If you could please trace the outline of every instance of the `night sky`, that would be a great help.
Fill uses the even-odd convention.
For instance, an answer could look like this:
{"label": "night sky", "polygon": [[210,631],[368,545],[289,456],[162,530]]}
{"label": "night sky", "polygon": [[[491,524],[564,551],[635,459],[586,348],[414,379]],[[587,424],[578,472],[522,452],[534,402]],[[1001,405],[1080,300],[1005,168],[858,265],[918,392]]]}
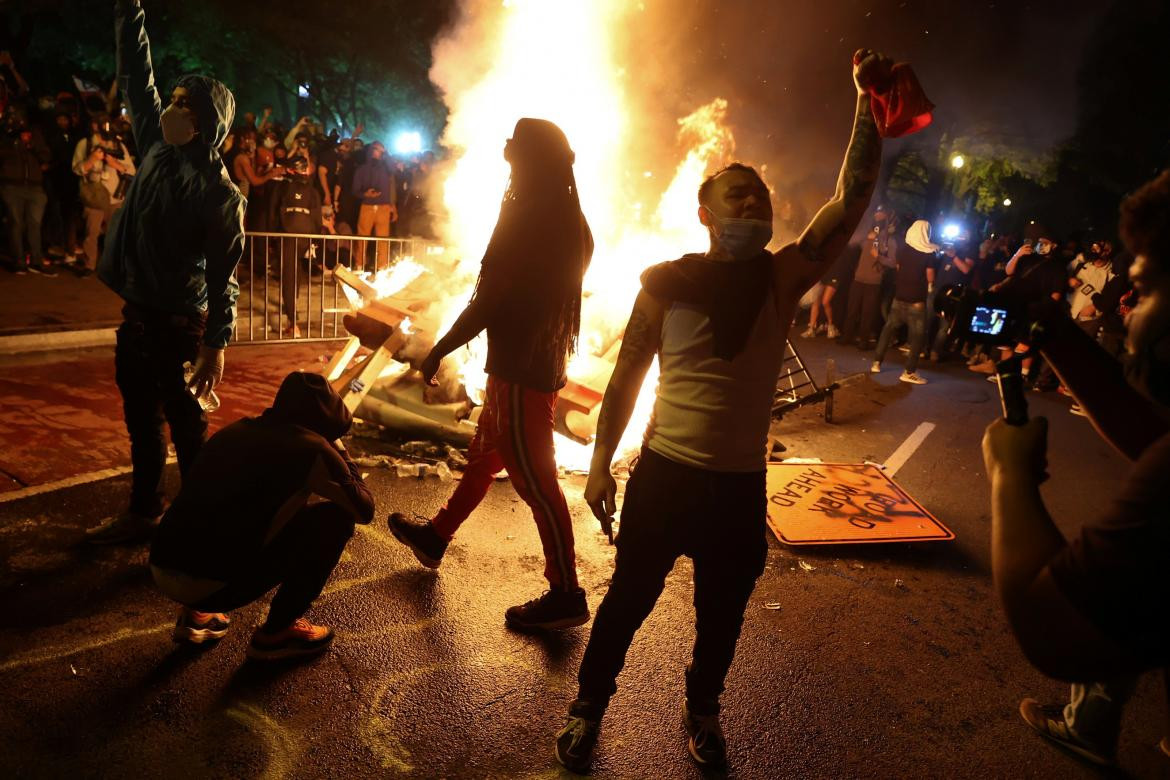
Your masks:
{"label": "night sky", "polygon": [[673,133],[669,118],[683,115],[716,96],[728,98],[740,156],[754,163],[766,163],[773,186],[814,200],[830,192],[850,129],[853,103],[849,64],[854,49],[872,47],[913,65],[928,96],[937,106],[934,127],[911,140],[887,143],[887,155],[908,142],[936,147],[942,134],[969,136],[1045,154],[1074,130],[1076,73],[1082,50],[1108,3],[1082,0],[1025,2],[945,2],[925,0],[824,0],[816,2],[733,0],[646,0],[628,28],[625,57],[636,74],[629,82],[647,107],[647,136],[659,143]]}

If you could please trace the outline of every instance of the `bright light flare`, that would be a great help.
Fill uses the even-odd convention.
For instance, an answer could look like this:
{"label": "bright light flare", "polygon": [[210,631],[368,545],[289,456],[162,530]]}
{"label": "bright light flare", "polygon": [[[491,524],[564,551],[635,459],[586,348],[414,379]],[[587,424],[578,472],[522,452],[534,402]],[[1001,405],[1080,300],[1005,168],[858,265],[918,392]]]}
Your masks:
{"label": "bright light flare", "polygon": [[942,234],[943,238],[947,240],[954,240],[961,234],[961,226],[956,223],[948,223],[943,227]]}
{"label": "bright light flare", "polygon": [[957,170],[963,168],[966,162],[964,158],[961,154],[956,154],[952,156],[950,163],[952,167]]}
{"label": "bright light flare", "polygon": [[408,155],[417,154],[423,151],[422,135],[417,131],[404,131],[397,134],[394,140],[393,146],[396,153],[400,155]]}

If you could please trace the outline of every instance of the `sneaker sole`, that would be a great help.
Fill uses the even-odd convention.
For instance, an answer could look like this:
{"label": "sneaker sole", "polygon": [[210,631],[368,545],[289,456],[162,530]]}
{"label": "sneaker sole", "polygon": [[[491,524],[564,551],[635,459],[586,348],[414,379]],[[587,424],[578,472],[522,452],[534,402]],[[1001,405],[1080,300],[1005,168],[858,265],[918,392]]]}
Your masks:
{"label": "sneaker sole", "polygon": [[317,644],[312,645],[272,648],[259,648],[250,643],[246,653],[247,658],[255,660],[282,660],[319,655],[328,649],[331,645],[333,638],[332,634],[326,639]]}
{"label": "sneaker sole", "polygon": [[386,523],[394,538],[409,548],[415,556],[419,563],[428,568],[433,569],[439,568],[442,559],[437,560],[430,557],[404,535],[400,533],[396,526],[392,523]]}
{"label": "sneaker sole", "polygon": [[706,768],[721,768],[726,766],[726,756],[721,760],[717,762],[709,761],[699,756],[695,747],[694,738],[690,733],[688,725],[689,714],[685,703],[684,703],[682,723],[688,736],[687,749],[692,759],[699,765]]}
{"label": "sneaker sole", "polygon": [[514,629],[525,631],[558,630],[580,626],[588,622],[591,615],[587,613],[582,616],[574,616],[554,621],[537,624],[531,624],[519,622],[505,614],[505,621],[508,626]]}
{"label": "sneaker sole", "polygon": [[1047,729],[1036,725],[1024,714],[1023,701],[1019,709],[1021,717],[1032,730],[1066,753],[1085,760],[1098,767],[1115,767],[1115,762],[1109,760],[1102,756],[1050,733]]}
{"label": "sneaker sole", "polygon": [[576,764],[571,761],[566,761],[562,756],[559,750],[559,746],[554,744],[554,756],[557,762],[563,767],[569,771],[580,775],[588,774],[591,764],[591,760],[580,764]]}
{"label": "sneaker sole", "polygon": [[172,635],[172,640],[177,643],[201,644],[210,641],[216,641],[223,638],[228,632],[227,628],[221,630],[205,629],[182,628],[174,631]]}

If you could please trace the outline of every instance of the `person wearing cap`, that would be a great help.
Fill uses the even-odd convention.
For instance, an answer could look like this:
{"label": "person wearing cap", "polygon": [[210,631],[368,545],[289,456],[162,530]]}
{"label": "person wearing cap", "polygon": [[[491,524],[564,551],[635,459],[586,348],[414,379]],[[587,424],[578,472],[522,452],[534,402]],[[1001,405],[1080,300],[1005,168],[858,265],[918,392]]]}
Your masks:
{"label": "person wearing cap", "polygon": [[334,636],[328,627],[313,624],[303,617],[328,580],[357,524],[372,521],[375,502],[340,440],[352,424],[352,414],[322,375],[297,371],[285,377],[270,408],[257,417],[244,418],[217,432],[206,444],[184,478],[183,487],[159,525],[150,552],[151,573],[162,592],[182,605],[173,634],[175,642],[203,643],[224,637],[231,622],[225,613],[255,601],[276,586],[266,621],[255,631],[246,654],[255,659],[275,659],[316,654],[326,649]]}
{"label": "person wearing cap", "polygon": [[[89,542],[114,543],[147,536],[162,515],[166,443],[163,424],[168,423],[182,473],[186,473],[207,436],[207,418],[196,398],[220,383],[224,368],[224,351],[233,334],[238,287],[234,273],[244,247],[243,221],[245,200],[231,180],[218,151],[234,119],[235,100],[227,86],[200,74],[183,76],[175,84],[165,109],[156,87],[142,8],[137,0],[115,0],[118,81],[132,117],[132,130],[142,160],[121,208],[112,216],[97,276],[124,300],[123,321],[118,330],[115,357],[116,377],[131,445],[132,480],[128,511],[87,532]],[[194,364],[190,381],[185,380],[184,363]]]}
{"label": "person wearing cap", "polygon": [[311,240],[302,236],[320,234],[322,230],[322,217],[321,196],[311,178],[311,165],[307,157],[295,155],[288,160],[287,176],[278,184],[273,196],[273,215],[268,222],[282,232],[297,235],[281,239],[281,250],[279,264],[282,309],[287,317],[289,330],[293,338],[301,337],[297,316],[301,261],[310,248]]}
{"label": "person wearing cap", "polygon": [[[398,219],[396,178],[390,167],[390,161],[385,158],[385,148],[381,141],[375,141],[370,146],[364,162],[355,170],[351,186],[352,193],[360,202],[357,219],[356,234],[362,236],[390,237],[390,224]],[[377,242],[375,269],[385,267],[388,257],[388,242]],[[359,264],[364,267],[367,242],[359,242]]]}
{"label": "person wearing cap", "polygon": [[415,521],[398,512],[389,515],[390,530],[412,550],[422,565],[436,569],[456,531],[480,503],[499,471],[506,469],[516,491],[532,511],[542,543],[549,589],[540,597],[506,610],[505,623],[518,630],[570,628],[590,619],[585,593],[578,584],[571,517],[557,478],[553,438],[554,413],[558,392],[566,383],[567,358],[575,348],[580,325],[581,284],[593,252],[593,238],[581,206],[572,168],[575,156],[562,130],[550,121],[522,117],[503,153],[512,170],[494,231],[483,257],[479,279],[471,302],[420,365],[424,378],[433,385],[442,359],[486,329],[488,349],[486,397],[462,480],[443,508],[429,521]]}

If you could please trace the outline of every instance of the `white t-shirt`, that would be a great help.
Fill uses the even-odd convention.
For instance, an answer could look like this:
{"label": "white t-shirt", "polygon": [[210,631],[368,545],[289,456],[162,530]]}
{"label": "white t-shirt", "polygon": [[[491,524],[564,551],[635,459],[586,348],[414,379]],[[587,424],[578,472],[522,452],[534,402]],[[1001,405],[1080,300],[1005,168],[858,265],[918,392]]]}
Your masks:
{"label": "white t-shirt", "polygon": [[653,413],[645,434],[645,443],[651,450],[675,462],[707,470],[725,472],[754,472],[766,469],[767,441],[777,381],[783,365],[790,316],[782,317],[770,290],[743,350],[730,362],[714,356],[712,322],[697,306],[675,302],[666,311],[663,322],[658,387]]}
{"label": "white t-shirt", "polygon": [[1082,312],[1091,302],[1092,295],[1099,293],[1105,285],[1114,276],[1110,263],[1100,266],[1090,262],[1083,266],[1074,276],[1082,283],[1073,292],[1070,302],[1071,312],[1074,319],[1091,319],[1088,315],[1082,316]]}

